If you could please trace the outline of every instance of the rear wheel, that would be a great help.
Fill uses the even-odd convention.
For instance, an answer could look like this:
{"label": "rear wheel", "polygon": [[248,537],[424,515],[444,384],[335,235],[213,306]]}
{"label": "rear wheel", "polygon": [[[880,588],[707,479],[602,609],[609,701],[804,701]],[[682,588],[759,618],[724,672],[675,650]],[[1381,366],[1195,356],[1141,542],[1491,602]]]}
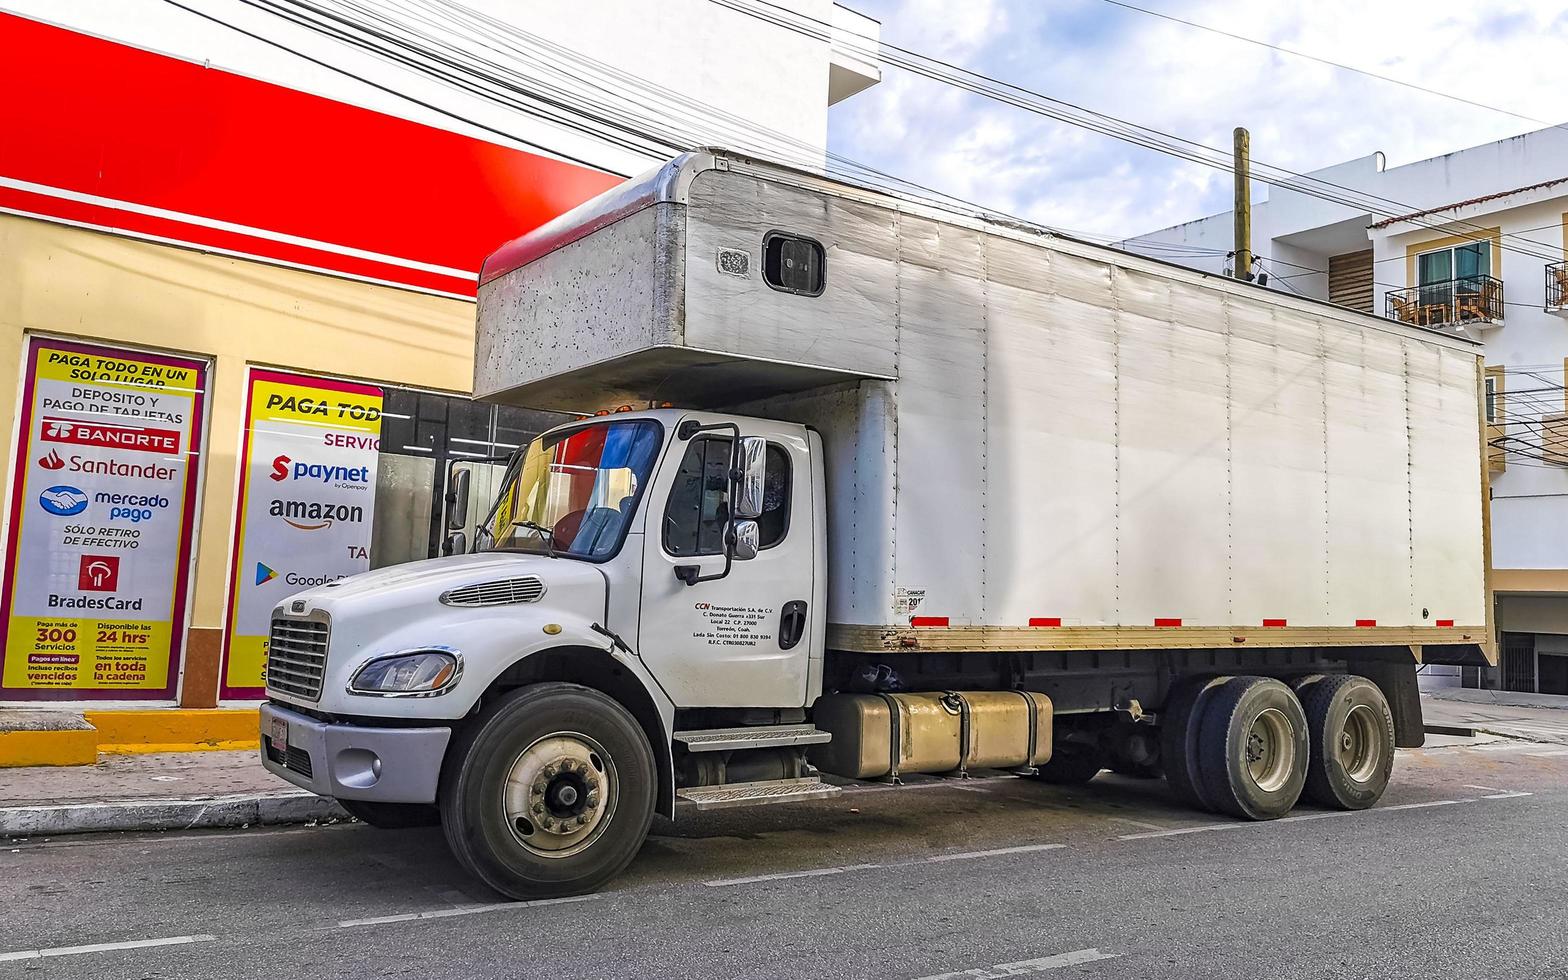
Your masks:
{"label": "rear wheel", "polygon": [[1289,687],[1276,679],[1259,677],[1235,677],[1225,682],[1213,695],[1203,715],[1198,743],[1198,768],[1205,798],[1215,810],[1259,821],[1284,816],[1297,803],[1305,785],[1310,751],[1307,720],[1299,700]]}
{"label": "rear wheel", "polygon": [[448,843],[461,864],[492,888],[517,900],[556,897],[593,891],[620,872],[635,856],[649,829],[655,803],[656,779],[653,754],[640,727],[624,707],[598,691],[572,684],[546,683],[520,689],[497,700],[461,736],[450,752],[442,781],[441,816]]}
{"label": "rear wheel", "polygon": [[440,821],[439,811],[434,804],[421,804],[391,803],[340,799],[337,804],[356,819],[378,829],[402,829],[437,825]]}
{"label": "rear wheel", "polygon": [[1173,684],[1159,713],[1161,728],[1160,760],[1171,792],[1180,801],[1190,806],[1207,809],[1209,805],[1203,796],[1202,783],[1198,773],[1198,740],[1203,714],[1211,694],[1229,678],[1223,677],[1189,677],[1180,679]]}
{"label": "rear wheel", "polygon": [[1380,689],[1369,679],[1353,675],[1323,677],[1300,691],[1310,733],[1311,757],[1305,788],[1306,797],[1322,805],[1346,810],[1363,809],[1374,805],[1385,790],[1393,771],[1395,731],[1391,712]]}

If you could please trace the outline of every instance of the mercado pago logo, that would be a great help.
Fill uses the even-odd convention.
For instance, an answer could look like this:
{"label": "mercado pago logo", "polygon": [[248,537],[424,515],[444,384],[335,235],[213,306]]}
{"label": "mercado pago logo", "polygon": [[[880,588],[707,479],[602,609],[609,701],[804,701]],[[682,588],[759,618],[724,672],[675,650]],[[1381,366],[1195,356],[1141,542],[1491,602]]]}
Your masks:
{"label": "mercado pago logo", "polygon": [[40,505],[45,512],[58,517],[74,516],[83,513],[89,507],[89,497],[84,491],[77,487],[66,485],[53,485],[40,492],[38,499]]}
{"label": "mercado pago logo", "polygon": [[195,483],[204,414],[207,365],[200,360],[33,337],[28,339],[23,405],[13,461],[12,499],[24,502],[7,544],[4,593],[6,636],[0,652],[0,698],[170,698],[177,690],[179,657],[184,645],[191,564]]}
{"label": "mercado pago logo", "polygon": [[230,628],[225,638],[224,693],[232,697],[259,696],[273,608],[291,593],[368,570],[375,509],[383,398],[378,386],[252,368],[250,373],[242,454],[241,498],[237,504],[236,522],[239,530],[230,577]]}

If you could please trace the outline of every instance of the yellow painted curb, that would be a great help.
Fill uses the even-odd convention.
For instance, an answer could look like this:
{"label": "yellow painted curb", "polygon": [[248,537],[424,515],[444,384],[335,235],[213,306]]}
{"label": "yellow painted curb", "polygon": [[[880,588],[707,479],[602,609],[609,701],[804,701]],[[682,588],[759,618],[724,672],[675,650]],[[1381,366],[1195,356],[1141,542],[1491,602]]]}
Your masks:
{"label": "yellow painted curb", "polygon": [[84,712],[85,719],[97,729],[96,742],[99,750],[107,754],[119,754],[256,748],[259,743],[259,718],[257,708],[161,709],[91,710]]}
{"label": "yellow painted curb", "polygon": [[97,733],[88,728],[69,730],[20,730],[0,732],[0,768],[31,766],[63,766],[94,765],[97,761]]}

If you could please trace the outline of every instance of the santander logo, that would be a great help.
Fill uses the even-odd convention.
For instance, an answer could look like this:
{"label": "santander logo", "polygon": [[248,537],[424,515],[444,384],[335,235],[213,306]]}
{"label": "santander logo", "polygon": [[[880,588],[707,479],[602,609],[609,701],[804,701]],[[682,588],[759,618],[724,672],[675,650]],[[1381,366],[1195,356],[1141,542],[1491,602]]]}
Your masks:
{"label": "santander logo", "polygon": [[63,459],[59,456],[57,452],[51,449],[49,453],[38,461],[41,468],[48,470],[58,470],[64,467],[65,463]]}

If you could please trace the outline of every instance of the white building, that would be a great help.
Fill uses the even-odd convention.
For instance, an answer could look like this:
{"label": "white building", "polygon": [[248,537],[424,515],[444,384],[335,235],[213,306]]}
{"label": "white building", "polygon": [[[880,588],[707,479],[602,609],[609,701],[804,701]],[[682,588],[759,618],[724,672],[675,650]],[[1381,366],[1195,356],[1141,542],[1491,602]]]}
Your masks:
{"label": "white building", "polygon": [[[1568,387],[1568,129],[1556,127],[1388,169],[1381,152],[1309,173],[1298,185],[1353,204],[1336,203],[1303,191],[1268,188],[1266,198],[1254,206],[1252,247],[1270,288],[1291,291],[1442,330],[1460,332],[1486,344],[1491,492],[1492,585],[1502,661],[1483,683],[1506,689],[1568,694]],[[1230,267],[1233,244],[1232,214],[1228,211],[1127,240],[1124,248],[1218,273]]]}

